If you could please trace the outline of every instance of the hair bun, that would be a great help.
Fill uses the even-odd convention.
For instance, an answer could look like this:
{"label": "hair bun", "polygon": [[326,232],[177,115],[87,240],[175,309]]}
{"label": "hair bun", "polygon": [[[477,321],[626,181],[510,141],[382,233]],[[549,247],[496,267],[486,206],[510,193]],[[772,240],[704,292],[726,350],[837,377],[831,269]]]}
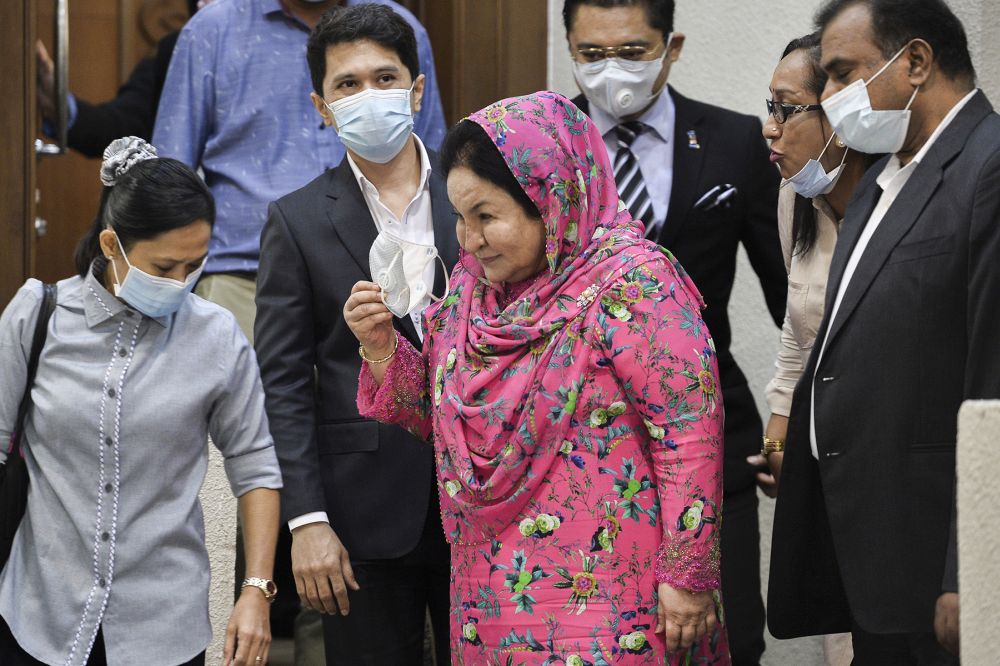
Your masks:
{"label": "hair bun", "polygon": [[127,136],[115,140],[104,150],[100,176],[102,183],[106,186],[112,186],[136,163],[158,157],[155,147],[143,139],[133,136]]}

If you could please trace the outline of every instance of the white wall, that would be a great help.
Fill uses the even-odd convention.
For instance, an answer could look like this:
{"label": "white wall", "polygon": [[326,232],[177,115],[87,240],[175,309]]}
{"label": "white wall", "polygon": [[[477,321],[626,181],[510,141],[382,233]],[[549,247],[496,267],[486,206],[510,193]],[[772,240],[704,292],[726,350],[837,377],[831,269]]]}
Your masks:
{"label": "white wall", "polygon": [[[678,0],[674,28],[687,36],[682,57],[672,68],[670,83],[687,96],[763,118],[770,76],[787,41],[812,31],[812,17],[822,2],[815,0],[754,1],[740,0]],[[748,378],[762,414],[766,415],[762,391],[772,373],[778,342],[778,331],[768,317],[760,287],[741,248],[730,312],[733,328],[733,352]],[[996,0],[948,0],[965,25],[981,86],[995,104],[1000,104],[1000,2]],[[548,84],[551,89],[574,97],[579,92],[574,81],[562,20],[562,0],[549,0],[549,25]],[[779,641],[770,640],[763,664],[809,666],[822,663],[818,640]],[[761,510],[763,577],[766,586],[773,502],[763,499]]]}

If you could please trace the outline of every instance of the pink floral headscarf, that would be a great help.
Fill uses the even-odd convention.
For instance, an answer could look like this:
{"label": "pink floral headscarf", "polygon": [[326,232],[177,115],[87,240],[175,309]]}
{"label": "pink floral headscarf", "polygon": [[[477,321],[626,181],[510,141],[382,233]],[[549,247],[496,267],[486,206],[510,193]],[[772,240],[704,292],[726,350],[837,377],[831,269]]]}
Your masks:
{"label": "pink floral headscarf", "polygon": [[[589,308],[599,307],[601,294],[624,272],[670,254],[643,238],[643,228],[621,204],[601,133],[587,116],[560,94],[546,91],[499,101],[468,117],[487,132],[521,187],[540,212],[546,231],[547,271],[516,300],[502,308],[504,286],[488,284],[474,258],[466,255],[453,272],[449,297],[427,310],[429,371],[436,413],[435,426],[443,521],[450,541],[458,543],[476,543],[488,540],[513,521],[549,471],[570,428],[577,395],[566,387],[567,378],[586,376],[591,350],[578,333]],[[685,288],[701,300],[696,289],[677,264]],[[560,367],[549,367],[555,349],[559,349]]]}

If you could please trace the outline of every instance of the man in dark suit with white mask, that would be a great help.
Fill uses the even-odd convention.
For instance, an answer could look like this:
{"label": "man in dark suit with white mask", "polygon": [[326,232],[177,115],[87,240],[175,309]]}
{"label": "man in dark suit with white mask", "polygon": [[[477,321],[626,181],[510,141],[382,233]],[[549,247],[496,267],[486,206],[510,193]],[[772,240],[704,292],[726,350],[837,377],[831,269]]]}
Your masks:
{"label": "man in dark suit with white mask", "polygon": [[672,251],[697,284],[708,305],[703,314],[717,347],[726,418],[725,434],[724,527],[722,531],[722,585],[733,664],[756,666],[764,649],[764,611],[760,590],[756,481],[759,468],[747,461],[761,450],[762,423],[746,379],[730,352],[731,330],[727,310],[735,274],[737,250],[741,242],[760,281],[770,315],[777,327],[784,321],[786,277],[777,230],[776,213],[779,175],[769,162],[759,119],[688,99],[666,84],[672,63],[678,59],[685,36],[673,29],[674,0],[565,0],[563,14],[576,80],[584,94],[573,101],[593,119],[603,134],[621,196],[634,217],[645,222],[648,237]]}
{"label": "man in dark suit with white mask", "polygon": [[867,153],[888,153],[860,181],[846,213],[832,260],[823,319],[808,363],[794,393],[775,518],[769,584],[769,627],[780,638],[851,630],[856,665],[957,664],[959,603],[955,493],[957,411],[964,400],[1000,398],[1000,118],[977,85],[963,25],[943,0],[832,0],[819,11],[816,25],[822,32],[822,66],[829,76],[821,104],[834,130],[850,148]]}

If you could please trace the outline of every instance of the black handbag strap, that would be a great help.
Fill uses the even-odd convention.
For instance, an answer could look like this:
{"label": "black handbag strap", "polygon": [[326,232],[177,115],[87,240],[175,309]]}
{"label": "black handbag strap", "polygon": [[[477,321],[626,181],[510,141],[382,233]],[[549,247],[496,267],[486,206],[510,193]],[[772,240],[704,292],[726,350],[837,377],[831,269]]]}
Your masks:
{"label": "black handbag strap", "polygon": [[55,309],[57,294],[57,285],[45,283],[44,288],[44,293],[35,328],[30,356],[28,362],[25,389],[19,408],[16,421],[10,455],[20,455],[24,424],[28,412],[31,406],[31,393],[38,367],[40,356],[46,340],[49,321]]}

